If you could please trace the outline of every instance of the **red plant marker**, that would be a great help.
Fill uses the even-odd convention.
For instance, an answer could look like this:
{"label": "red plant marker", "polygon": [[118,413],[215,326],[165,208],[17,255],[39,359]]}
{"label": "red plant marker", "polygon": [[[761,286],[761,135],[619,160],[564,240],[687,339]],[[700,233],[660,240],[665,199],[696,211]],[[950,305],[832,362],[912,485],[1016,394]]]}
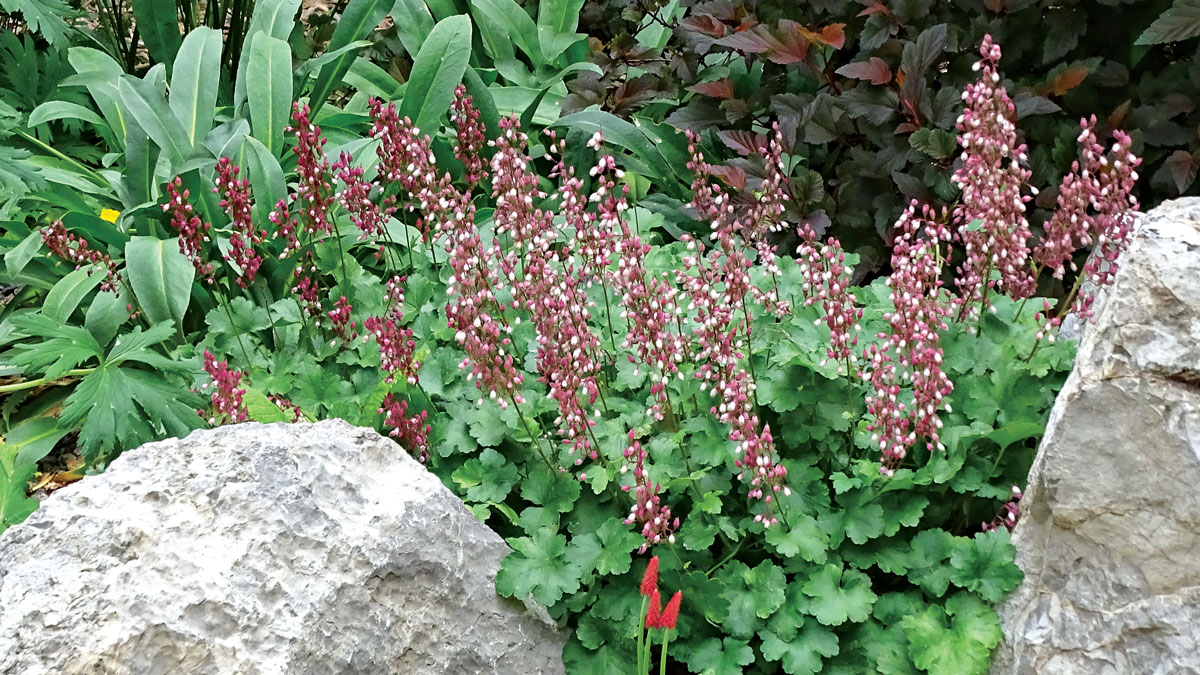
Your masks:
{"label": "red plant marker", "polygon": [[657,592],[657,583],[659,560],[657,556],[653,556],[650,560],[644,574],[640,589],[640,594],[648,596]]}

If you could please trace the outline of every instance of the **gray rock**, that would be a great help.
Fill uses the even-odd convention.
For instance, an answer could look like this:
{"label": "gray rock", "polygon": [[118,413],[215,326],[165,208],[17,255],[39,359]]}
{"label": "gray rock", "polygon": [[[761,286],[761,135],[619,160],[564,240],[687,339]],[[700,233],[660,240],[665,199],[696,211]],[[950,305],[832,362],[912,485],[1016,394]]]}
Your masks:
{"label": "gray rock", "polygon": [[0,537],[0,673],[7,675],[73,674],[283,674],[486,673],[522,675],[562,673],[563,636],[540,610],[497,597],[492,580],[508,548],[500,537],[473,518],[460,500],[391,441],[372,431],[331,420],[313,425],[247,424],[197,432],[184,439],[149,444],[124,454],[104,473],[51,496],[33,516]]}
{"label": "gray rock", "polygon": [[1022,503],[1024,515],[1014,534],[1018,562],[1027,578],[1001,610],[1006,639],[995,655],[992,672],[998,675],[1180,675],[1200,673],[1200,199],[1180,199],[1147,213],[1094,325],[1083,338],[1073,371],[1057,400]]}

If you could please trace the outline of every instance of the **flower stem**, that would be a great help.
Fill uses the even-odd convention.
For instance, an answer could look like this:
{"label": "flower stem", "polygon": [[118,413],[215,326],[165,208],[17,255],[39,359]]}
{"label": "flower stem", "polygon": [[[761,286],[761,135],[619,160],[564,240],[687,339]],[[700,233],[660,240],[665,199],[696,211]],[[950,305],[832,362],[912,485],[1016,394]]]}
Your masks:
{"label": "flower stem", "polygon": [[44,385],[53,383],[67,377],[78,377],[85,376],[93,372],[95,368],[72,369],[57,378],[41,378],[4,385],[0,385],[0,393],[10,393],[16,391],[33,388]]}

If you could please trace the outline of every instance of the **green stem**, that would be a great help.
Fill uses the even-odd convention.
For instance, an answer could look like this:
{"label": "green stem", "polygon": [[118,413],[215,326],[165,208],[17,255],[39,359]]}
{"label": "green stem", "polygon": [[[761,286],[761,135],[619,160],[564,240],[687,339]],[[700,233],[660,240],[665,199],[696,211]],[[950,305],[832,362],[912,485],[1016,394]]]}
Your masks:
{"label": "green stem", "polygon": [[5,385],[0,385],[0,393],[10,393],[16,391],[33,388],[54,382],[65,377],[78,377],[85,376],[93,372],[95,368],[72,369],[57,378],[41,378]]}
{"label": "green stem", "polygon": [[107,182],[97,173],[90,168],[74,159],[66,155],[49,145],[39,140],[35,137],[19,129],[14,129],[15,133],[31,143],[61,159],[73,165],[79,169],[87,173],[94,183],[102,187],[109,187]]}
{"label": "green stem", "polygon": [[644,624],[646,612],[648,607],[649,597],[644,595],[639,616],[639,626],[636,657],[638,664],[638,675],[643,675],[644,671],[641,666],[644,660],[645,640],[647,630]]}
{"label": "green stem", "polygon": [[670,630],[666,630],[664,633],[663,642],[661,648],[661,657],[659,675],[666,675],[667,659],[668,646],[670,637]]}

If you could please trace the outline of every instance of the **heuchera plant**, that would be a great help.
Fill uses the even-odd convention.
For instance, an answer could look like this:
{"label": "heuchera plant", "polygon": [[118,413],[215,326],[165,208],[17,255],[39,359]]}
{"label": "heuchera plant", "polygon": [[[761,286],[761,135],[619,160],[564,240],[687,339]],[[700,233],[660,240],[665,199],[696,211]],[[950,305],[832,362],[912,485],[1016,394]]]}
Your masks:
{"label": "heuchera plant", "polygon": [[[1023,213],[1031,191],[1010,99],[998,83],[999,47],[985,39],[978,83],[966,92],[961,123],[961,199],[952,209],[914,201],[896,223],[889,275],[860,288],[850,285],[856,256],[784,220],[783,134],[774,128],[760,151],[765,177],[749,192],[721,188],[695,142],[690,145],[691,205],[710,230],[664,245],[655,238],[662,217],[631,203],[627,178],[598,129],[582,149],[552,135],[531,141],[515,118],[486,129],[462,86],[456,91],[450,139],[433,139],[382,101],[369,106],[374,157],[326,157],[322,132],[299,103],[292,115],[297,184],[271,211],[266,235],[245,219],[254,209],[253,185],[226,159],[218,164],[217,187],[229,224],[200,223],[178,184],[166,205],[181,254],[222,301],[207,315],[208,333],[175,353],[205,364],[195,386],[213,394],[196,419],[282,421],[338,416],[383,428],[462,496],[475,515],[506,536],[513,550],[496,577],[499,594],[539,601],[573,633],[563,656],[571,673],[646,673],[651,631],[662,630],[661,673],[672,663],[696,673],[984,673],[1000,632],[993,605],[1020,582],[1008,534],[1036,444],[1074,351],[1069,343],[1050,341],[1056,321],[1071,307],[1090,308],[1082,283],[1066,298],[1028,303],[1042,271],[1062,275],[1079,246],[1096,250],[1080,278],[1107,284],[1129,235],[1137,161],[1121,133],[1107,152],[1084,121],[1081,158],[1060,191],[1059,210],[1041,240],[1034,240]],[[92,263],[93,254],[52,227],[46,235],[70,264]],[[42,348],[22,342],[13,359],[33,372],[50,364]],[[152,326],[139,348],[167,340],[172,323]],[[448,142],[458,163],[451,172],[438,164],[439,144]],[[659,581],[676,592],[660,613]],[[778,242],[796,240],[798,251],[778,251]],[[22,328],[35,335],[47,328],[29,320]]]}

